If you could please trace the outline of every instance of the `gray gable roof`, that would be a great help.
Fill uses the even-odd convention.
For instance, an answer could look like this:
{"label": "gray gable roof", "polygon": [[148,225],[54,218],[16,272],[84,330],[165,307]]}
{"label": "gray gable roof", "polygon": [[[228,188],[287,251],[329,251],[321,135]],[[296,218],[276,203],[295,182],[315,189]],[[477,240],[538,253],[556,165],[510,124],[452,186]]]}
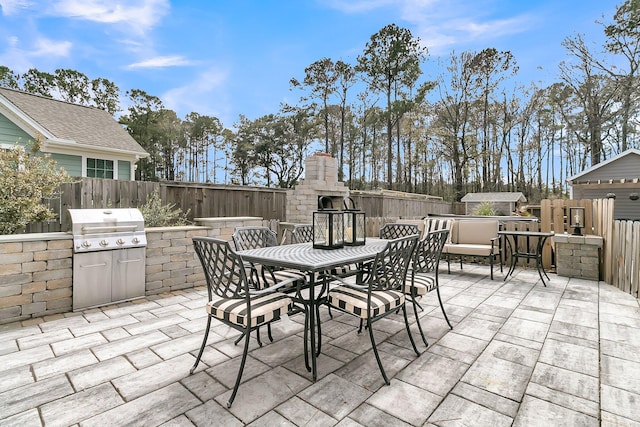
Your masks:
{"label": "gray gable roof", "polygon": [[617,180],[622,179],[631,179],[640,177],[640,150],[636,149],[629,149],[616,156],[595,165],[574,176],[567,178],[569,185],[579,181],[605,181],[611,179]]}
{"label": "gray gable roof", "polygon": [[107,112],[98,108],[79,105],[5,88],[0,88],[0,97],[4,97],[14,106],[57,139],[108,149],[130,152],[145,158],[148,154],[114,118]]}
{"label": "gray gable roof", "polygon": [[522,192],[487,192],[485,193],[468,193],[460,200],[464,202],[527,202],[526,198]]}

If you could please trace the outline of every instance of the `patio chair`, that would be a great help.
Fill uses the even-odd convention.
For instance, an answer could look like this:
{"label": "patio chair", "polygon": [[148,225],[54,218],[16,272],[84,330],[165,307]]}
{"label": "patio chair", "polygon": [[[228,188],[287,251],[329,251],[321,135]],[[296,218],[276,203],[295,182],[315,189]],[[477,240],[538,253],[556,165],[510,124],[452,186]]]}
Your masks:
{"label": "patio chair", "polygon": [[289,243],[293,244],[311,242],[313,241],[313,224],[295,224],[293,228],[285,230],[285,235],[283,238],[282,244]]}
{"label": "patio chair", "polygon": [[230,407],[236,395],[242,376],[249,348],[250,333],[263,325],[270,325],[291,309],[292,299],[277,289],[288,286],[292,279],[277,283],[268,288],[262,289],[247,276],[245,266],[240,258],[231,247],[228,241],[206,237],[193,237],[193,243],[195,251],[202,265],[205,275],[208,294],[208,301],[206,305],[207,317],[207,323],[202,344],[190,373],[194,372],[199,363],[207,342],[212,317],[226,325],[241,332],[241,337],[245,340],[243,353],[235,384],[226,407]]}
{"label": "patio chair", "polygon": [[396,223],[390,223],[385,225],[380,229],[379,236],[382,239],[395,239],[412,235],[421,235],[421,231],[419,227],[414,224]]}
{"label": "patio chair", "polygon": [[450,329],[453,329],[444,308],[439,289],[438,271],[439,263],[443,248],[450,232],[447,228],[427,233],[424,239],[420,240],[417,245],[413,255],[410,271],[407,276],[404,290],[410,300],[412,301],[417,324],[424,344],[428,346],[418,315],[418,308],[422,309],[417,300],[428,293],[434,290],[436,291],[441,310]]}
{"label": "patio chair", "polygon": [[[389,241],[385,249],[378,253],[373,262],[370,273],[362,280],[349,281],[336,276],[335,279],[340,285],[330,290],[328,294],[329,302],[332,307],[338,310],[357,317],[366,323],[375,357],[386,385],[391,384],[382,365],[374,337],[372,326],[374,322],[402,309],[407,332],[416,355],[420,355],[410,330],[405,303],[404,287],[409,264],[418,239],[417,234]],[[351,276],[357,278],[363,276]]]}
{"label": "patio chair", "polygon": [[[278,269],[273,267],[261,266],[245,263],[245,267],[250,275],[253,282],[260,288],[267,288],[284,281],[289,284],[281,291],[287,293],[293,293],[298,289],[298,285],[306,281],[306,275],[298,270]],[[243,227],[236,227],[232,236],[236,250],[248,250],[277,245],[277,237],[275,232],[264,226],[245,226]],[[304,311],[298,306],[296,306],[287,314],[292,315]],[[267,332],[269,340],[273,341],[270,325],[267,325]],[[259,345],[262,345],[259,328],[256,333],[256,337]],[[237,344],[241,341],[241,337],[234,343]]]}
{"label": "patio chair", "polygon": [[[236,227],[232,236],[236,250],[248,250],[277,245],[277,237],[275,232],[264,226],[246,226],[244,227]],[[293,270],[280,269],[252,266],[252,274],[257,274],[265,286],[270,286],[275,283],[291,278],[304,281],[306,276],[299,271]],[[293,289],[296,284],[294,280],[291,285]]]}

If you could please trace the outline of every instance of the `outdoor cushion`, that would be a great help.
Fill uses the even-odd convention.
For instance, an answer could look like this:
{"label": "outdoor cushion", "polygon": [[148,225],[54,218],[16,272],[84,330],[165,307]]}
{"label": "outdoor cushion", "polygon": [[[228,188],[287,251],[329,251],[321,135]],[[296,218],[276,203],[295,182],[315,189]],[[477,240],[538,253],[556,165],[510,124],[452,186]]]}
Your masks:
{"label": "outdoor cushion", "polygon": [[404,294],[398,291],[388,290],[390,291],[372,291],[371,304],[371,313],[367,313],[367,291],[355,289],[347,286],[339,286],[329,291],[329,300],[330,304],[355,315],[363,319],[367,319],[368,315],[372,317],[376,317],[382,314],[396,309],[404,304],[405,298]]}
{"label": "outdoor cushion", "polygon": [[443,252],[451,254],[459,254],[473,256],[481,256],[486,257],[492,254],[492,248],[490,244],[487,245],[483,244],[444,244]]}
{"label": "outdoor cushion", "polygon": [[405,283],[404,292],[414,297],[421,296],[426,294],[435,288],[435,282],[434,278],[426,274],[415,273],[413,279],[413,288],[412,286],[411,275],[408,275]]}
{"label": "outdoor cushion", "polygon": [[[289,311],[292,301],[287,295],[279,292],[274,292],[251,298],[251,321],[250,326],[253,327],[278,319]],[[217,318],[243,326],[247,327],[247,307],[245,298],[230,298],[208,302],[206,306],[207,313]]]}

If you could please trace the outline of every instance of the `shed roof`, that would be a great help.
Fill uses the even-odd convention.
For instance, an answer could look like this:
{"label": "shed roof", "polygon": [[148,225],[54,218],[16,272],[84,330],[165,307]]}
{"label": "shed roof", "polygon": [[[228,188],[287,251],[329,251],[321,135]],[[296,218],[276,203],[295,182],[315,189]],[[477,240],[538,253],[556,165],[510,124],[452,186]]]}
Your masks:
{"label": "shed roof", "polygon": [[608,167],[611,164],[629,156],[632,157],[637,157],[639,166],[640,164],[640,150],[636,149],[628,149],[620,154],[605,161],[599,163],[587,169],[582,172],[566,179],[569,185],[580,178],[586,178],[590,174],[597,170]]}
{"label": "shed roof", "polygon": [[526,202],[527,200],[522,192],[485,192],[483,193],[468,193],[460,200],[463,202]]}
{"label": "shed roof", "polygon": [[126,130],[107,112],[98,108],[79,105],[5,88],[0,88],[0,103],[9,108],[13,107],[13,111],[20,115],[37,131],[42,132],[45,137],[69,143],[74,143],[97,147],[109,150],[129,152],[144,157],[149,155]]}

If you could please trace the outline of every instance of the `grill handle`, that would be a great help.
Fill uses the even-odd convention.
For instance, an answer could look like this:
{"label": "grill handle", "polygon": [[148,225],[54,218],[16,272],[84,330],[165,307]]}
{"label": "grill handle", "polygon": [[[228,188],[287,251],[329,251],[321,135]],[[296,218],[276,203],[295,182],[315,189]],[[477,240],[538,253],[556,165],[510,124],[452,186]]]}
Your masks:
{"label": "grill handle", "polygon": [[139,226],[135,225],[116,225],[112,226],[83,226],[82,231],[86,233],[98,233],[109,232],[130,231],[134,231]]}

